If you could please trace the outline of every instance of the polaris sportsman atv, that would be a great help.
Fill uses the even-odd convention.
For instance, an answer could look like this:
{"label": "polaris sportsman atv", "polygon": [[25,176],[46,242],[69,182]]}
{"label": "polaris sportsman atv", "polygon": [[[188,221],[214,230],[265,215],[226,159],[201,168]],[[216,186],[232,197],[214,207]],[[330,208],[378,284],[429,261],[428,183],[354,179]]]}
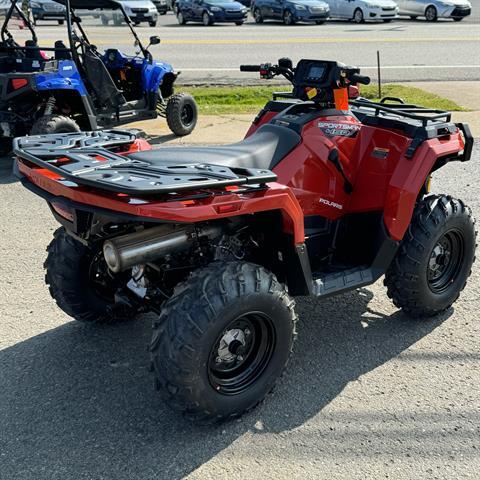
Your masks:
{"label": "polaris sportsman atv", "polygon": [[[52,48],[39,48],[35,30],[18,5],[18,0],[13,0],[1,29],[0,56],[0,134],[6,151],[10,150],[12,137],[29,134],[73,132],[83,130],[92,130],[164,116],[172,132],[177,135],[187,135],[194,129],[197,118],[197,107],[193,98],[186,94],[174,94],[174,83],[178,75],[169,64],[153,60],[151,53],[142,44],[122,4],[114,0],[55,0],[66,6],[66,23],[69,42],[68,46],[59,40]],[[90,43],[81,23],[81,18],[75,14],[76,9],[106,8],[121,12],[134,38],[139,54],[135,56],[128,56],[116,49],[111,48],[102,53]],[[18,44],[8,29],[9,23],[13,16],[21,18],[31,33],[31,39],[26,41],[24,47]],[[160,38],[152,36],[149,46],[160,43]]]}
{"label": "polaris sportsman atv", "polygon": [[25,137],[15,140],[16,168],[23,185],[46,200],[61,226],[54,235],[45,264],[46,282],[59,307],[75,319],[87,323],[113,323],[131,319],[145,310],[156,313],[150,351],[157,386],[169,406],[202,423],[229,418],[253,408],[272,388],[287,363],[295,336],[295,295],[310,295],[324,298],[371,284],[384,275],[388,295],[408,316],[424,318],[449,309],[464,288],[474,260],[477,236],[470,208],[448,195],[429,195],[430,175],[450,161],[468,161],[474,143],[467,124],[452,124],[449,112],[427,109],[392,99],[374,103],[360,98],[348,104],[348,86],[369,81],[359,70],[336,62],[302,59],[294,69],[290,60],[282,59],[278,65],[246,66],[267,78],[282,74],[294,85],[290,98],[269,102],[258,116],[245,139],[237,144],[214,147],[167,147],[154,151],[144,140],[125,130]]}

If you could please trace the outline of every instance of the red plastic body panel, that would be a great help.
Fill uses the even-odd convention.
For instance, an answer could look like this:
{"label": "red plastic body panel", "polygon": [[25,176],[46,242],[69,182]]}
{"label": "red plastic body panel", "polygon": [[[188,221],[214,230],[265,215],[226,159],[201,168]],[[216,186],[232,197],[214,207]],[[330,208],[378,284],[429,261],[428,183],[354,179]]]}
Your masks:
{"label": "red plastic body panel", "polygon": [[[20,160],[19,169],[32,183],[56,196],[65,197],[77,202],[144,218],[183,223],[200,222],[273,210],[282,212],[284,231],[292,234],[297,245],[304,242],[304,216],[315,215],[335,220],[347,214],[375,211],[383,211],[385,225],[391,238],[398,241],[402,239],[410,222],[417,196],[438,158],[454,155],[463,150],[464,142],[459,132],[425,141],[420,146],[410,160],[404,154],[412,140],[401,132],[363,125],[353,115],[319,116],[303,126],[301,143],[284,158],[274,169],[279,179],[276,183],[270,183],[266,189],[243,193],[234,189],[223,190],[220,195],[187,201],[171,198],[168,202],[154,198],[132,198],[126,195],[79,186],[73,187],[64,185],[55,174]],[[344,178],[329,159],[329,153],[336,148],[345,174],[353,188],[353,193],[346,193]],[[249,134],[276,116],[279,112],[266,112],[260,120],[250,128]],[[152,148],[145,140],[135,140],[127,153]],[[349,134],[335,134],[336,130],[348,130]]]}
{"label": "red plastic body panel", "polygon": [[251,125],[245,136],[246,137],[250,136],[251,135],[263,125],[270,122],[279,112],[269,111],[261,111],[263,112]]}

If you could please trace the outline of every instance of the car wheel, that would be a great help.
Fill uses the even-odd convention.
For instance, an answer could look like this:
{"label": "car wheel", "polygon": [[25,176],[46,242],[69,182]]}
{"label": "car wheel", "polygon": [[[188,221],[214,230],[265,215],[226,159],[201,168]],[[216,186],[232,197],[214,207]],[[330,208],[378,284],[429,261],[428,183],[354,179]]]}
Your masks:
{"label": "car wheel", "polygon": [[434,6],[430,6],[426,8],[425,15],[426,21],[430,22],[434,22],[438,20],[437,12],[436,8]]}
{"label": "car wheel", "polygon": [[357,8],[354,13],[353,19],[355,23],[359,24],[364,22],[364,17],[363,13],[361,9]]}
{"label": "car wheel", "polygon": [[292,11],[286,10],[283,15],[283,21],[285,25],[292,25],[296,22],[295,21],[291,12]]}
{"label": "car wheel", "polygon": [[178,9],[177,14],[177,20],[180,25],[185,25],[187,23],[183,14],[181,10]]}
{"label": "car wheel", "polygon": [[156,21],[150,21],[149,24],[149,26],[153,28],[156,27],[157,23]]}
{"label": "car wheel", "polygon": [[383,21],[384,23],[388,23],[392,22],[392,19],[384,19]]}
{"label": "car wheel", "polygon": [[453,18],[453,19],[455,22],[459,22],[463,20],[463,17],[455,17],[457,18]]}
{"label": "car wheel", "polygon": [[239,22],[235,22],[235,25],[239,26],[243,25],[244,22],[242,21],[237,21]]}
{"label": "car wheel", "polygon": [[202,22],[204,26],[208,26],[212,24],[213,24],[208,13],[208,12],[205,11],[202,16]]}
{"label": "car wheel", "polygon": [[260,10],[261,9],[255,8],[253,12],[253,15],[255,23],[259,24],[263,23],[264,20],[261,14]]}

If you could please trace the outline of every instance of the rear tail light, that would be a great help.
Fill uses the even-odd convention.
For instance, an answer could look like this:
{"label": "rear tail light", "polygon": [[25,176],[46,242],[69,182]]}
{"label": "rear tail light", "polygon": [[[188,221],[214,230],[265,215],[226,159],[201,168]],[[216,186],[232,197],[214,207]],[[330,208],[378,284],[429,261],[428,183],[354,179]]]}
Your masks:
{"label": "rear tail light", "polygon": [[13,90],[17,90],[26,86],[27,86],[28,82],[29,81],[25,78],[15,78],[11,80],[11,83]]}

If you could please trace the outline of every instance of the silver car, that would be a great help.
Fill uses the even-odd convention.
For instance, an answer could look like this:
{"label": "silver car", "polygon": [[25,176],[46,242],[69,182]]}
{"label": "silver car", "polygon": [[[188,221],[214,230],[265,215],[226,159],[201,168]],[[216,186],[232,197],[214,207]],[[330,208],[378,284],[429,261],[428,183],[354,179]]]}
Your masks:
{"label": "silver car", "polygon": [[399,15],[406,16],[410,16],[410,18],[415,19],[418,17],[425,17],[427,21],[433,22],[440,18],[451,18],[455,21],[460,21],[465,17],[471,14],[471,3],[467,0],[396,0],[399,7]]}

